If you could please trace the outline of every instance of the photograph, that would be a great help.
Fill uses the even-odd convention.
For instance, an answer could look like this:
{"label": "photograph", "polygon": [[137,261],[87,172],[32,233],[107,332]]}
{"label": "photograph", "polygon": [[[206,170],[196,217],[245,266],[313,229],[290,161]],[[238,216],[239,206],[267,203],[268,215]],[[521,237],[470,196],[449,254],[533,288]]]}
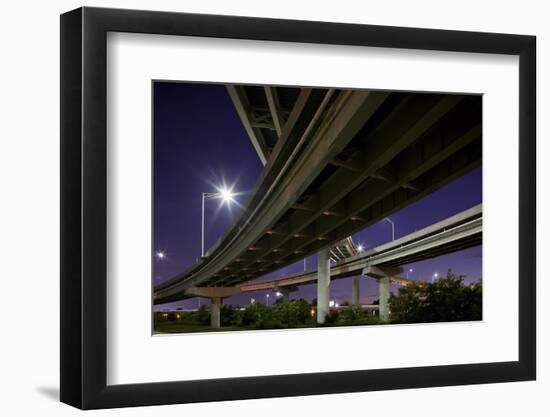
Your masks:
{"label": "photograph", "polygon": [[483,321],[482,266],[482,94],[377,90],[304,86],[251,85],[152,80],[152,279],[152,334],[269,330]]}
{"label": "photograph", "polygon": [[[153,406],[169,406],[172,414],[212,407],[212,412],[243,416],[243,407],[258,405],[244,414],[296,414],[296,410],[324,410],[327,416],[362,407],[376,413],[411,414],[436,415],[452,401],[457,415],[479,412],[504,414],[540,410],[542,394],[537,348],[541,335],[537,298],[538,238],[537,203],[540,199],[537,161],[538,97],[541,34],[548,31],[542,17],[518,6],[512,11],[476,8],[478,20],[463,6],[452,13],[395,13],[396,7],[343,8],[277,7],[277,13],[230,6],[223,8],[167,10],[79,6],[61,11],[58,34],[50,38],[60,50],[46,54],[58,60],[47,68],[57,83],[36,82],[38,89],[59,85],[59,106],[45,105],[29,125],[28,105],[10,143],[22,145],[29,185],[17,188],[16,211],[33,211],[22,223],[8,216],[17,238],[9,246],[27,258],[28,245],[37,243],[38,265],[55,264],[59,286],[48,283],[41,271],[27,291],[13,289],[9,311],[19,311],[25,294],[48,301],[29,300],[45,315],[36,331],[11,332],[31,347],[51,336],[50,352],[12,361],[11,380],[41,384],[34,396],[46,397],[57,385],[60,402],[81,410],[127,408],[149,415]],[[38,176],[28,167],[58,166],[58,194],[40,185],[45,169]],[[43,243],[20,230],[35,221],[54,229]],[[47,123],[59,129],[59,145],[49,154],[42,151]],[[53,197],[52,208],[60,227],[41,216],[45,193]],[[23,67],[36,71],[32,52],[47,48],[24,48]],[[20,89],[19,85],[12,108],[29,100]],[[12,395],[14,410],[31,401]],[[52,237],[60,240],[58,257],[51,253]],[[19,277],[23,257],[7,276]],[[32,45],[44,40],[33,32],[27,38]],[[42,13],[37,28],[52,24]],[[470,401],[455,401],[460,392]],[[519,392],[527,401],[513,401]]]}

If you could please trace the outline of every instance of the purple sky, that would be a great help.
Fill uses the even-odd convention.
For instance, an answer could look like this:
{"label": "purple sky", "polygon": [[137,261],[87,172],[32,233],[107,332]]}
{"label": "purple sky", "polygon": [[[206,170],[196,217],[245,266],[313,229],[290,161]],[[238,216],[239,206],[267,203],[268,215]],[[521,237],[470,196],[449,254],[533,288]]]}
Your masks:
{"label": "purple sky", "polygon": [[[154,281],[159,283],[174,276],[197,262],[201,252],[201,192],[213,192],[223,184],[240,193],[235,199],[243,204],[248,197],[245,192],[252,189],[263,167],[246,133],[223,85],[164,82],[154,82],[154,251],[163,251],[167,257],[162,260],[154,259]],[[443,188],[395,213],[390,217],[395,223],[396,239],[482,202],[482,169],[476,169]],[[456,273],[467,275],[466,282],[478,281],[482,273],[482,247],[475,248],[404,266],[403,270],[414,269],[409,278],[429,280],[436,271],[442,277],[450,267]],[[209,249],[239,215],[238,205],[222,205],[219,200],[209,200],[205,207],[205,250]],[[353,235],[354,241],[368,249],[391,240],[391,225],[386,222],[378,222]],[[351,298],[351,277],[333,281],[331,299],[340,303]],[[361,302],[366,303],[377,299],[377,282],[364,276],[361,283]],[[223,301],[235,305],[248,304],[253,297],[258,302],[265,302],[267,292],[245,293]],[[303,270],[305,264],[301,261],[258,279],[260,281]],[[200,304],[197,298],[156,306],[155,310],[180,307],[193,309]],[[301,286],[291,297],[311,300],[315,295],[315,284]],[[307,269],[316,268],[316,257],[307,258]],[[209,302],[202,298],[201,304]],[[271,301],[276,297],[271,293]],[[398,288],[392,285],[393,292]]]}

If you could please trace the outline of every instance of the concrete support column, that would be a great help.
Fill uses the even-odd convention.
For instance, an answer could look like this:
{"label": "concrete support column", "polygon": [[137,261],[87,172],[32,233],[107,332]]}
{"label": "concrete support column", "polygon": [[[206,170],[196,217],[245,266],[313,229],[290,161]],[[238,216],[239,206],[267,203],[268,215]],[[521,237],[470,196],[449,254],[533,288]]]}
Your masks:
{"label": "concrete support column", "polygon": [[352,305],[359,306],[360,306],[360,284],[361,276],[359,275],[357,276],[352,277]]}
{"label": "concrete support column", "polygon": [[220,328],[221,324],[220,314],[220,310],[222,302],[222,298],[221,297],[211,298],[211,327],[214,328]]}
{"label": "concrete support column", "polygon": [[330,263],[329,250],[325,248],[318,253],[318,266],[317,289],[317,323],[324,324],[327,316],[329,313],[330,289]]}
{"label": "concrete support column", "polygon": [[381,321],[385,322],[389,321],[389,307],[390,285],[390,278],[387,276],[378,279],[379,287],[379,316]]}

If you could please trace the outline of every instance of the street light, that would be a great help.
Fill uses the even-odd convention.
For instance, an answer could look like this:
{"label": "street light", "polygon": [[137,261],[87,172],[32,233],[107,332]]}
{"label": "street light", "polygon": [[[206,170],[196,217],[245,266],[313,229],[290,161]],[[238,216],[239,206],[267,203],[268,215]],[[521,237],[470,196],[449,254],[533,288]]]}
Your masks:
{"label": "street light", "polygon": [[360,243],[357,247],[358,252],[362,252],[364,249],[364,248]]}
{"label": "street light", "polygon": [[164,251],[160,250],[155,252],[155,257],[160,261],[166,259],[166,253]]}
{"label": "street light", "polygon": [[386,217],[384,220],[390,223],[392,227],[392,241],[395,240],[395,223],[390,219]]}
{"label": "street light", "polygon": [[205,218],[205,200],[208,198],[216,198],[221,199],[223,203],[229,204],[235,200],[233,198],[236,194],[231,191],[233,190],[226,188],[225,186],[218,189],[218,192],[212,192],[208,193],[202,192],[201,220],[201,257],[204,257],[204,240]]}
{"label": "street light", "polygon": [[438,277],[439,276],[437,272],[433,274],[432,279],[432,283],[434,283],[434,282]]}
{"label": "street light", "polygon": [[269,301],[270,295],[268,294],[266,294],[266,306],[269,307]]}
{"label": "street light", "polygon": [[281,297],[283,294],[281,292],[277,291],[276,293],[276,297]]}
{"label": "street light", "polygon": [[409,273],[412,273],[413,271],[413,269],[411,268],[407,270],[406,276],[407,280],[409,277]]}

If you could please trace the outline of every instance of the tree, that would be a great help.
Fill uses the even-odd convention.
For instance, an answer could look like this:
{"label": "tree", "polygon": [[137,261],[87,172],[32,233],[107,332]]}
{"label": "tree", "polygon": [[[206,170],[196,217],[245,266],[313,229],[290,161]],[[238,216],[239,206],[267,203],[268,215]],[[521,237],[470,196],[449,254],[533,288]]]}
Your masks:
{"label": "tree", "polygon": [[238,326],[242,324],[242,315],[240,311],[235,307],[229,304],[222,304],[220,310],[220,323],[222,327],[231,326]]}
{"label": "tree", "polygon": [[464,275],[454,275],[449,268],[447,277],[433,283],[419,282],[400,288],[397,295],[392,294],[389,299],[391,315],[391,321],[397,323],[447,322],[454,321],[465,321],[482,320],[482,288],[481,283],[469,285],[464,284]]}
{"label": "tree", "polygon": [[284,326],[287,327],[294,327],[294,326],[306,323],[310,316],[310,308],[308,304],[305,300],[302,299],[298,300],[288,300],[275,304],[272,308],[273,318]]}

